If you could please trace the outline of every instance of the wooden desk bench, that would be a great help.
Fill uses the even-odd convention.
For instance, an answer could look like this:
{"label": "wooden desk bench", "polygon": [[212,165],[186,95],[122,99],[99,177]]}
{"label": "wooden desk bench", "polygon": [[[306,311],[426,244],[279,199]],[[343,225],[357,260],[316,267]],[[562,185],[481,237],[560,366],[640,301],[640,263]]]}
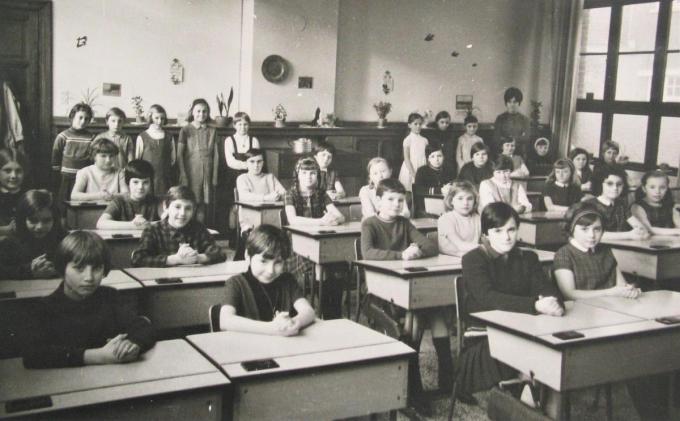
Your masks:
{"label": "wooden desk bench", "polygon": [[[298,336],[282,337],[235,332],[222,332],[188,336],[187,340],[222,368],[234,385],[233,420],[260,420],[277,419],[304,420],[339,419],[389,411],[406,407],[408,361],[415,351],[402,343],[348,320],[339,319],[328,321],[318,321],[304,329]],[[244,362],[257,362],[273,364],[272,368],[249,371],[243,366]]]}
{"label": "wooden desk bench", "polygon": [[229,381],[224,374],[184,340],[160,341],[138,361],[133,363],[52,369],[25,369],[20,358],[0,360],[0,375],[3,385],[0,389],[0,418],[29,415],[33,418],[52,419],[58,418],[75,419],[119,419],[144,420],[173,419],[220,420],[226,417],[225,404],[229,404]]}

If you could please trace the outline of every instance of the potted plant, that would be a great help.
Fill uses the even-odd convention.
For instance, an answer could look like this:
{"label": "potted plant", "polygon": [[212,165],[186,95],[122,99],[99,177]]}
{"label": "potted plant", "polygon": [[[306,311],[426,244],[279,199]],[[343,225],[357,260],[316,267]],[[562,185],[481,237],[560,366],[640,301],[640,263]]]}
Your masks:
{"label": "potted plant", "polygon": [[542,102],[533,100],[529,103],[531,104],[530,123],[531,128],[532,132],[532,138],[537,138],[541,136],[542,125],[540,124],[541,110],[542,106]]}
{"label": "potted plant", "polygon": [[286,116],[287,118],[287,113],[285,109],[282,104],[279,104],[272,110],[273,112],[275,127],[280,128],[285,126]]}
{"label": "potted plant", "polygon": [[387,96],[394,88],[394,81],[390,71],[386,70],[383,76],[381,87],[382,91],[385,96],[385,101],[380,101],[372,105],[376,111],[378,115],[378,127],[381,128],[385,127],[386,118],[391,110],[392,104],[386,101]]}
{"label": "potted plant", "polygon": [[380,101],[372,105],[377,112],[378,118],[378,127],[382,129],[385,125],[387,115],[390,113],[392,105],[388,102],[384,101]]}
{"label": "potted plant", "polygon": [[143,100],[141,96],[135,96],[131,98],[131,102],[135,113],[136,119],[136,123],[140,124],[143,123],[144,119],[143,114],[144,111],[142,105]]}
{"label": "potted plant", "polygon": [[229,95],[227,100],[225,103],[224,99],[223,92],[216,96],[218,108],[219,116],[216,117],[215,120],[216,125],[222,127],[226,127],[230,125],[232,121],[232,117],[229,117],[230,106],[233,100],[233,87],[231,87]]}

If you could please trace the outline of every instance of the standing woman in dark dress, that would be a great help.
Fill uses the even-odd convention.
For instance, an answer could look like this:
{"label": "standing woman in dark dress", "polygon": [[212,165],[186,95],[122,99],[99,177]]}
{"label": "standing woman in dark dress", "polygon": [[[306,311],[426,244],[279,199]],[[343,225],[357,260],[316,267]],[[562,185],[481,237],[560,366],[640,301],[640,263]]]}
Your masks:
{"label": "standing woman in dark dress", "polygon": [[248,134],[251,121],[249,115],[244,112],[237,112],[234,116],[233,125],[235,129],[235,133],[225,139],[223,147],[219,149],[220,173],[219,178],[216,211],[216,219],[219,229],[222,230],[238,226],[237,215],[232,209],[235,200],[234,193],[238,176],[247,172],[247,152],[252,149],[259,149],[260,147],[258,139],[253,137]]}
{"label": "standing woman in dark dress", "polygon": [[[517,234],[520,221],[517,213],[510,205],[500,202],[495,202],[486,206],[481,215],[482,243],[479,247],[465,254],[462,259],[462,276],[465,281],[467,300],[464,311],[468,314],[483,311],[498,310],[531,314],[544,314],[558,317],[564,315],[564,309],[557,286],[550,280],[541,267],[538,257],[534,252],[517,247]],[[490,354],[487,337],[472,338],[467,342],[459,361],[459,369],[456,380],[458,389],[458,398],[465,402],[475,401],[471,393],[490,389],[502,380],[516,377],[518,373],[513,369],[494,359]]]}

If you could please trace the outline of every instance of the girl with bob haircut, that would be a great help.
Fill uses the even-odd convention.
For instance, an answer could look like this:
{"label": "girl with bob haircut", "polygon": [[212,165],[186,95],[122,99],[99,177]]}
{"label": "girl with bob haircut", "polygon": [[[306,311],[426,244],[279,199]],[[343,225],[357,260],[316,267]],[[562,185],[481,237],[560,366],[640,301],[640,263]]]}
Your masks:
{"label": "girl with bob haircut", "polygon": [[20,197],[17,207],[15,232],[0,242],[0,279],[31,279],[55,277],[57,273],[54,264],[56,248],[65,235],[60,223],[61,218],[51,193],[45,190],[29,190]]}
{"label": "girl with bob haircut", "polygon": [[568,157],[574,165],[574,184],[579,185],[582,191],[590,191],[592,187],[591,178],[592,180],[592,171],[590,167],[590,155],[584,148],[575,148],[570,151]]}
{"label": "girl with bob haircut", "polygon": [[111,266],[110,252],[104,241],[94,233],[85,231],[74,231],[64,238],[58,247],[55,256],[55,269],[63,280],[57,289],[35,306],[33,317],[33,339],[26,348],[24,354],[24,364],[26,368],[49,368],[104,364],[116,364],[134,361],[154,345],[153,329],[148,319],[132,313],[123,302],[115,289],[99,285],[108,274]]}
{"label": "girl with bob haircut", "polygon": [[471,152],[470,161],[463,165],[458,175],[458,181],[468,181],[478,188],[483,180],[490,179],[493,175],[493,167],[489,159],[489,148],[482,142],[477,142],[471,146],[470,151]]}
{"label": "girl with bob haircut", "polygon": [[513,163],[511,158],[505,155],[501,155],[494,161],[493,168],[493,176],[489,179],[482,181],[479,188],[479,208],[481,210],[490,203],[495,202],[501,202],[509,204],[519,213],[531,212],[532,206],[529,200],[525,189],[520,183],[513,181],[510,175],[513,168]]}
{"label": "girl with bob haircut", "polygon": [[481,234],[480,216],[477,211],[477,191],[469,181],[452,182],[444,199],[445,213],[438,218],[438,240],[440,253],[461,257],[466,253],[478,247]]}
{"label": "girl with bob haircut", "polygon": [[24,153],[14,149],[0,149],[0,237],[10,234],[14,230],[15,226],[14,220],[17,203],[19,199],[25,190],[25,185],[24,181],[28,168]]}
{"label": "girl with bob haircut", "polygon": [[[498,310],[530,314],[542,314],[559,317],[565,313],[558,289],[544,272],[537,256],[533,251],[522,249],[517,246],[517,234],[519,223],[518,213],[508,204],[494,201],[485,207],[481,215],[482,242],[480,246],[464,255],[462,259],[462,276],[467,297],[466,308],[462,310],[467,314],[482,311]],[[518,373],[514,370],[491,357],[487,337],[479,337],[467,341],[459,362],[460,367],[457,377],[457,384],[459,388],[458,398],[465,402],[475,401],[470,394],[475,392],[489,389],[498,384],[499,381],[516,377]]]}
{"label": "girl with bob haircut", "polygon": [[565,216],[566,220],[564,228],[569,237],[569,242],[557,251],[553,266],[554,274],[558,285],[565,299],[573,300],[604,296],[616,296],[628,298],[637,298],[641,293],[640,289],[626,282],[609,247],[600,243],[604,232],[603,225],[604,216],[594,205],[586,203],[577,203],[569,208]]}
{"label": "girl with bob haircut", "polygon": [[631,212],[652,235],[680,235],[680,217],[679,206],[674,203],[673,197],[669,187],[669,179],[667,174],[662,171],[654,170],[644,174],[642,178],[640,187],[636,191],[636,198],[635,202],[631,207]]}
{"label": "girl with bob haircut", "polygon": [[557,212],[564,212],[572,205],[580,201],[582,197],[582,193],[580,187],[573,182],[575,170],[572,162],[567,159],[559,159],[553,164],[553,169],[546,181],[543,193],[543,199],[546,210]]}
{"label": "girl with bob haircut", "polygon": [[[381,157],[374,157],[367,163],[368,184],[362,187],[359,192],[359,196],[361,204],[362,220],[377,214],[379,206],[379,199],[376,193],[377,185],[383,180],[391,177],[392,171],[388,161]],[[408,206],[404,206],[400,214],[406,218],[410,218],[410,213]]]}

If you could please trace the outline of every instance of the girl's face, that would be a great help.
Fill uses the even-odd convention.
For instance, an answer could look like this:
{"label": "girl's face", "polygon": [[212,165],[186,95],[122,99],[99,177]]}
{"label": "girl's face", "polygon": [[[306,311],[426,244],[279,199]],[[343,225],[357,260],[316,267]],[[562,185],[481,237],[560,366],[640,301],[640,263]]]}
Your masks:
{"label": "girl's face", "polygon": [[123,121],[119,116],[115,115],[111,115],[107,120],[107,125],[110,131],[115,132],[119,132],[123,125]]}
{"label": "girl's face", "polygon": [[304,191],[308,191],[315,188],[317,184],[317,171],[312,169],[309,170],[305,169],[300,169],[298,173],[299,185],[300,189]]}
{"label": "girl's face", "polygon": [[472,136],[475,135],[478,128],[478,123],[472,122],[465,125],[466,133],[468,136]]}
{"label": "girl's face", "polygon": [[95,166],[99,169],[103,171],[110,171],[114,168],[114,164],[115,156],[109,153],[96,153],[94,160]]}
{"label": "girl's face", "polygon": [[511,171],[509,170],[494,170],[493,175],[494,179],[497,184],[509,184],[511,181]]}
{"label": "girl's face", "polygon": [[381,181],[390,177],[391,175],[391,171],[387,164],[383,162],[379,162],[379,163],[372,165],[369,171],[369,176],[370,180],[375,187]]}
{"label": "girl's face", "polygon": [[614,163],[619,153],[616,149],[610,148],[604,152],[603,157],[604,161],[607,163]]}
{"label": "girl's face", "polygon": [[587,162],[587,156],[584,154],[580,154],[576,156],[575,156],[572,161],[576,169],[581,170],[586,166]]}
{"label": "girl's face", "polygon": [[26,218],[26,227],[28,232],[35,238],[43,238],[52,230],[54,223],[53,214],[49,208],[43,208],[31,216]]}
{"label": "girl's face", "polygon": [[516,145],[514,141],[512,142],[507,142],[502,144],[502,154],[506,155],[511,156],[515,153]]}
{"label": "girl's face", "polygon": [[151,123],[157,128],[161,128],[163,125],[163,121],[165,117],[166,116],[162,113],[156,112],[157,111],[152,111],[151,116]]}
{"label": "girl's face", "polygon": [[438,119],[437,122],[437,126],[439,130],[443,131],[447,130],[451,123],[450,118],[446,117]]}
{"label": "girl's face", "polygon": [[192,201],[181,199],[176,199],[169,203],[166,208],[168,217],[168,221],[171,226],[178,229],[187,225],[191,220],[193,216],[195,206]]}
{"label": "girl's face", "polygon": [[492,228],[488,230],[487,237],[492,248],[497,252],[501,254],[505,254],[512,250],[517,241],[517,225],[514,219],[511,217],[502,227],[496,228]]}
{"label": "girl's face", "polygon": [[536,153],[540,156],[546,156],[549,150],[549,145],[544,144],[540,144],[536,146],[535,147]]}
{"label": "girl's face", "polygon": [[432,168],[437,169],[441,168],[443,163],[444,158],[443,153],[442,151],[433,151],[428,157],[428,163]]}
{"label": "girl's face", "polygon": [[140,201],[144,199],[150,193],[152,184],[150,178],[131,178],[128,186],[130,193],[130,198],[135,201]]}
{"label": "girl's face", "polygon": [[250,258],[246,252],[246,259],[249,263],[250,269],[254,277],[259,281],[265,284],[269,284],[279,276],[283,272],[284,266],[284,260],[280,258],[271,259],[262,254],[256,254]]}
{"label": "girl's face", "polygon": [[513,114],[519,112],[520,102],[515,98],[511,98],[506,104],[506,109],[509,113]]}
{"label": "girl's face", "polygon": [[249,124],[245,119],[241,119],[234,124],[234,127],[238,135],[247,135],[249,130]]}
{"label": "girl's face", "polygon": [[648,201],[654,203],[661,203],[668,190],[668,181],[666,177],[649,177],[643,187],[643,191]]}
{"label": "girl's face", "polygon": [[262,155],[259,155],[248,158],[246,161],[247,169],[249,174],[254,175],[258,175],[262,172],[264,164],[264,160]]}
{"label": "girl's face", "polygon": [[72,120],[72,127],[75,129],[82,129],[86,127],[89,121],[88,114],[84,111],[77,111],[74,116]]}
{"label": "girl's face", "polygon": [[208,115],[208,108],[205,104],[201,104],[199,103],[193,107],[192,112],[193,117],[195,122],[203,123],[207,121]]}
{"label": "girl's face", "polygon": [[487,163],[488,159],[488,155],[486,151],[482,150],[477,152],[472,155],[473,164],[478,168],[482,167]]}
{"label": "girl's face", "polygon": [[326,150],[322,150],[315,154],[315,158],[321,169],[324,170],[328,168],[332,162],[333,156],[330,152]]}
{"label": "girl's face", "polygon": [[571,176],[571,172],[570,168],[555,168],[555,180],[558,182],[565,184],[569,183]]}
{"label": "girl's face", "polygon": [[410,129],[411,133],[418,134],[420,133],[423,124],[423,120],[421,119],[417,119],[407,125]]}
{"label": "girl's face", "polygon": [[23,181],[24,175],[24,171],[22,166],[16,161],[12,161],[4,165],[0,170],[0,188],[9,192],[14,192],[18,191],[21,187]]}
{"label": "girl's face", "polygon": [[583,225],[575,224],[572,235],[573,239],[582,247],[587,249],[591,249],[599,243],[603,234],[602,220],[598,219],[590,225]]}
{"label": "girl's face", "polygon": [[617,199],[621,194],[623,190],[624,184],[623,180],[618,176],[610,174],[603,182],[602,189],[602,195],[612,201]]}
{"label": "girl's face", "polygon": [[104,267],[94,267],[90,264],[79,266],[72,262],[70,262],[66,265],[64,279],[64,291],[67,296],[72,299],[78,301],[82,300],[92,295],[100,285],[104,275]]}
{"label": "girl's face", "polygon": [[451,203],[453,210],[462,215],[466,216],[470,214],[474,209],[475,205],[475,197],[472,193],[465,191],[459,191],[452,197]]}

